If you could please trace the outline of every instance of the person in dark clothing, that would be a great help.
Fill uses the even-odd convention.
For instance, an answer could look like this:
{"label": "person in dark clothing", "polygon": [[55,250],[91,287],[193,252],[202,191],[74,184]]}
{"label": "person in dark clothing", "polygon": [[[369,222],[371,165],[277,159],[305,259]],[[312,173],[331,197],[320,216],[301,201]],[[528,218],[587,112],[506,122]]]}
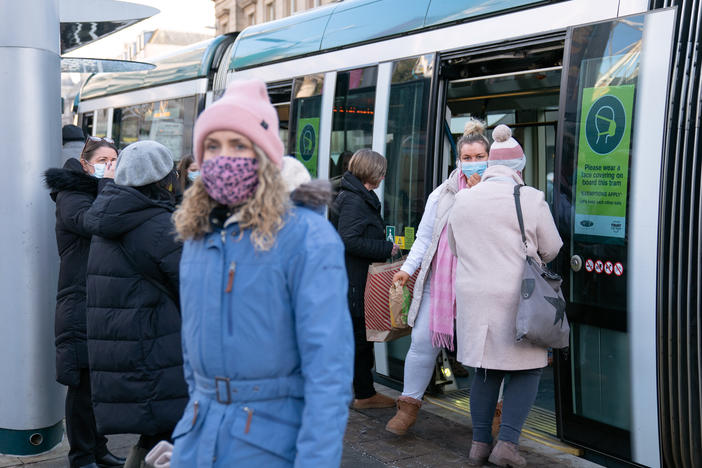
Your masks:
{"label": "person in dark clothing", "polygon": [[85,137],[83,131],[80,127],[73,125],[64,125],[62,128],[62,163],[66,163],[67,160],[72,158],[75,159],[79,158],[85,143]]}
{"label": "person in dark clothing", "polygon": [[140,141],[125,147],[117,161],[114,182],[104,188],[86,214],[85,225],[93,236],[87,267],[87,334],[94,409],[98,428],[104,433],[134,433],[142,436],[129,455],[125,467],[139,467],[146,454],[159,440],[168,440],[187,403],[188,392],[184,378],[181,342],[181,319],[179,305],[179,266],[182,244],[176,241],[171,216],[175,208],[175,194],[178,182],[169,149],[154,141]]}
{"label": "person in dark clothing", "polygon": [[364,308],[364,297],[367,274],[370,263],[385,260],[399,251],[399,247],[385,238],[384,224],[381,215],[381,203],[373,190],[378,187],[385,175],[387,164],[385,158],[376,152],[364,148],[354,154],[349,163],[349,170],[342,176],[341,189],[334,203],[332,211],[332,222],[336,227],[345,247],[345,260],[349,284],[348,293],[348,302],[351,315],[355,339],[354,386],[355,399],[352,406],[356,409],[394,407],[396,402],[391,398],[376,392],[373,385],[372,370],[374,362],[374,345],[366,340],[366,334]]}
{"label": "person in dark clothing", "polygon": [[[86,268],[91,239],[91,235],[82,224],[85,214],[92,204],[100,188],[114,172],[109,162],[117,157],[117,150],[110,142],[88,140],[77,155],[82,159],[69,158],[62,168],[49,169],[45,173],[45,182],[56,205],[56,235],[58,250],[61,259],[55,317],[56,371],[58,383],[68,386],[65,407],[66,432],[70,447],[68,456],[70,467],[121,466],[125,460],[113,456],[107,449],[107,439],[97,431],[91,399],[86,340]],[[96,177],[94,165],[105,164],[104,179]]]}
{"label": "person in dark clothing", "polygon": [[178,164],[177,169],[178,176],[181,192],[185,192],[200,175],[200,169],[192,154],[188,154],[183,156]]}

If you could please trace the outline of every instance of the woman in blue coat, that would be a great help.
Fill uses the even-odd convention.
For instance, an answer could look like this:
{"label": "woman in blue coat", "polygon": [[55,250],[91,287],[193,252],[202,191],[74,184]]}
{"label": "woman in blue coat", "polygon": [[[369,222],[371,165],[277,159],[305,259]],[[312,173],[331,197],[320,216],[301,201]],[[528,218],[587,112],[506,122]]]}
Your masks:
{"label": "woman in blue coat", "polygon": [[278,119],[262,81],[235,81],[220,100],[202,112],[194,129],[194,153],[202,174],[188,191],[175,217],[176,230],[185,242],[181,263],[181,292],[184,365],[190,396],[184,415],[175,428],[171,467],[332,467],[340,464],[353,372],[353,337],[346,300],[346,276],[342,243],[331,225],[315,211],[291,205],[280,171],[284,148],[278,136]]}

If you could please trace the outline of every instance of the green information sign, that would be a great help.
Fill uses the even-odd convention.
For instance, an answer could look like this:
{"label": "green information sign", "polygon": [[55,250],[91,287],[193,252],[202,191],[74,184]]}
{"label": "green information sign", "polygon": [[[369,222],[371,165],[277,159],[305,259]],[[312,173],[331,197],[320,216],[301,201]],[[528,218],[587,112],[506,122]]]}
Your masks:
{"label": "green information sign", "polygon": [[635,89],[634,85],[584,88],[582,96],[575,201],[574,233],[578,234],[620,238],[625,238],[629,158],[630,150],[633,103]]}
{"label": "green information sign", "polygon": [[307,169],[313,178],[317,177],[318,146],[319,142],[319,118],[307,118],[303,119],[299,119],[297,130],[296,155]]}

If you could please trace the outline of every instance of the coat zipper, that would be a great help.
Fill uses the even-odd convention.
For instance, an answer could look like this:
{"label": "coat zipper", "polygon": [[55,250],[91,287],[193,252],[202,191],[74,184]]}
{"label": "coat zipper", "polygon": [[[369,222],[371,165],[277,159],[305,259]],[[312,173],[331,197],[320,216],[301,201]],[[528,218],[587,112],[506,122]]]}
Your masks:
{"label": "coat zipper", "polygon": [[227,285],[225,290],[226,294],[231,292],[233,288],[233,284],[236,268],[236,264],[233,260],[230,264],[228,271],[228,278]]}
{"label": "coat zipper", "polygon": [[224,229],[222,229],[220,235],[221,235],[221,239],[223,244],[226,244],[226,230]]}
{"label": "coat zipper", "polygon": [[200,401],[195,401],[194,404],[194,411],[192,423],[192,426],[194,426],[196,422],[198,414],[199,402]]}
{"label": "coat zipper", "polygon": [[[235,275],[236,267],[236,262],[232,261],[229,266],[228,273],[228,278],[225,293],[230,293],[233,289],[233,284]],[[228,330],[230,336],[233,332],[232,315],[232,311],[230,307],[227,307],[225,311],[227,318]],[[231,303],[231,301],[228,302]]]}
{"label": "coat zipper", "polygon": [[249,407],[244,407],[244,412],[245,410],[248,414],[244,433],[247,434],[249,433],[253,414],[253,409],[247,408]]}

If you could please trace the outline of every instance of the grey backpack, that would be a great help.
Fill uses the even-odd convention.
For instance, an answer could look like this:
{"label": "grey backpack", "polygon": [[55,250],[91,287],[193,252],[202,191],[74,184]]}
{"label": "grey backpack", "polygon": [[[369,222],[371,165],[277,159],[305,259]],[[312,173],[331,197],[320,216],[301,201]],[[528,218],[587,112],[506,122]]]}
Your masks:
{"label": "grey backpack", "polygon": [[514,190],[514,196],[518,220],[526,255],[520,291],[520,297],[516,321],[516,341],[524,340],[536,345],[558,349],[568,347],[570,328],[565,311],[566,305],[561,289],[562,278],[557,274],[549,271],[541,261],[528,256],[527,251],[527,243],[520,200],[520,191],[521,185],[515,185]]}

